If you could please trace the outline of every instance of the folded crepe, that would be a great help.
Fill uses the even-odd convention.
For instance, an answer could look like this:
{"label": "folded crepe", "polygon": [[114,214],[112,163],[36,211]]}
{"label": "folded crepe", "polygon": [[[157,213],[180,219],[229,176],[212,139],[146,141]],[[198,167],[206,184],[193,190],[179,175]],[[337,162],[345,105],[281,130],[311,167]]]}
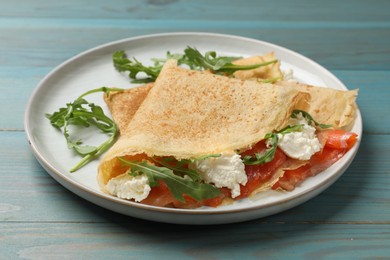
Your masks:
{"label": "folded crepe", "polygon": [[310,107],[307,112],[319,123],[332,125],[332,128],[349,130],[356,116],[356,99],[358,94],[358,90],[351,90],[345,91],[322,87],[317,87],[300,83],[295,81],[279,81],[275,84],[288,88],[292,88],[304,92],[309,93],[311,97]]}
{"label": "folded crepe", "polygon": [[[122,124],[120,137],[114,145],[105,155],[102,159],[98,170],[98,181],[103,191],[109,179],[124,173],[127,169],[122,166],[118,158],[124,156],[128,159],[138,160],[150,156],[172,156],[179,160],[195,158],[205,155],[228,152],[245,149],[263,139],[266,134],[285,127],[293,109],[308,110],[310,94],[295,89],[282,86],[230,78],[202,72],[189,70],[178,67],[175,60],[169,60],[164,66],[154,85],[150,89],[146,97],[138,109],[129,109],[129,120],[127,126]],[[115,113],[114,120],[121,118],[120,113]],[[126,95],[125,91],[117,95]]]}
{"label": "folded crepe", "polygon": [[[319,122],[334,126],[332,128],[349,130],[356,116],[356,98],[358,94],[358,90],[347,90],[347,91],[309,85],[293,81],[288,81],[278,80],[275,84],[281,86],[293,88],[299,91],[309,93],[311,97],[310,107],[307,112]],[[112,114],[114,120],[120,129],[125,128],[155,83],[151,83],[146,85],[134,88],[121,92],[111,92],[109,96],[105,96],[105,100]],[[236,71],[233,76],[238,79],[247,80],[270,79],[283,78],[283,74],[280,69],[280,62],[278,62],[251,70],[243,71]],[[272,52],[265,55],[259,56],[254,56],[234,61],[234,64],[241,65],[250,65],[275,60],[276,56]]]}
{"label": "folded crepe", "polygon": [[[113,118],[121,132],[124,132],[123,128],[125,128],[146,97],[154,83],[150,83],[148,84],[132,88],[119,92],[111,92],[103,97],[111,113]],[[282,78],[283,74],[280,69],[280,61],[251,70],[241,71],[237,71],[234,73],[234,77],[244,80],[249,79],[271,79]],[[264,55],[252,56],[247,58],[243,58],[232,62],[237,65],[250,65],[277,60],[277,59],[273,52]],[[208,70],[203,73],[212,73]]]}
{"label": "folded crepe", "polygon": [[146,97],[153,85],[153,83],[149,83],[149,84],[138,87],[127,89],[123,91],[115,92],[110,92],[108,95],[104,94],[103,96],[104,100],[108,107],[112,115],[114,121],[117,125],[120,133],[122,133]]}
{"label": "folded crepe", "polygon": [[[304,92],[309,93],[311,97],[310,107],[307,112],[320,123],[329,124],[338,129],[349,129],[351,126],[356,116],[356,98],[359,90],[342,91],[344,90],[336,90],[331,88],[319,87],[305,84],[294,81],[283,81],[283,74],[280,68],[280,63],[279,61],[272,64],[255,69],[246,71],[238,71],[234,73],[235,77],[240,79],[249,80],[267,79],[269,80],[280,79],[275,82],[276,85],[292,88]],[[250,65],[275,60],[277,59],[273,52],[260,56],[253,56],[235,61],[234,63],[238,65]]]}

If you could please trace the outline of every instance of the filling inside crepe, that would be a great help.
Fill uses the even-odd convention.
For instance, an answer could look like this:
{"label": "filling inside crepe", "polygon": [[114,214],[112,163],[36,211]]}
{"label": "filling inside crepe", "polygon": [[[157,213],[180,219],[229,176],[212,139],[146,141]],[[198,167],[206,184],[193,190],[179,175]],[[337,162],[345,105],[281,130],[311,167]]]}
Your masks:
{"label": "filling inside crepe", "polygon": [[[292,190],[305,179],[324,170],[342,157],[356,143],[357,135],[346,130],[354,120],[356,107],[355,102],[357,91],[342,91],[305,85],[299,83],[279,81],[275,84],[269,84],[252,79],[265,71],[234,74],[234,78],[215,75],[205,72],[188,70],[178,67],[173,59],[165,64],[156,81],[148,85],[108,95],[105,99],[120,130],[120,138],[104,156],[99,166],[98,181],[102,190],[117,197],[157,206],[185,208],[194,208],[202,206],[214,207],[253,195],[266,189]],[[272,72],[275,77],[282,76],[278,71],[273,68]]]}

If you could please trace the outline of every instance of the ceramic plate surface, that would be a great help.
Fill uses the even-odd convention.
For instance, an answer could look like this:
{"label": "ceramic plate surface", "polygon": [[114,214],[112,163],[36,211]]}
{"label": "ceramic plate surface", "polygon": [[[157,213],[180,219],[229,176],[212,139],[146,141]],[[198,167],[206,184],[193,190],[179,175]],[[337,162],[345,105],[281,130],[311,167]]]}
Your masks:
{"label": "ceramic plate surface", "polygon": [[[182,224],[217,224],[239,222],[259,218],[280,212],[298,205],[317,195],[328,187],[338,179],[351,163],[359,147],[359,142],[340,160],[325,171],[307,180],[292,192],[283,192],[269,191],[261,193],[253,198],[239,201],[231,205],[216,208],[182,209],[164,208],[145,205],[119,199],[103,193],[99,190],[96,179],[98,159],[72,174],[68,170],[81,159],[68,149],[62,134],[51,126],[44,114],[54,112],[86,91],[104,86],[111,87],[129,88],[137,85],[132,85],[126,75],[119,73],[114,69],[112,62],[112,54],[118,50],[125,50],[128,55],[136,58],[146,64],[152,64],[150,58],[165,57],[166,51],[181,52],[188,46],[196,47],[202,53],[212,50],[217,51],[217,55],[247,56],[264,54],[273,50],[282,63],[282,70],[292,69],[296,79],[302,82],[314,85],[346,90],[342,82],[327,70],[311,60],[297,53],[279,46],[258,40],[228,35],[204,33],[170,33],[144,36],[121,40],[96,47],[80,54],[63,63],[46,76],[39,84],[31,96],[25,112],[25,130],[33,151],[37,159],[52,177],[68,189],[83,198],[110,210],[134,217],[155,221]],[[352,130],[362,137],[362,119],[359,110]],[[105,107],[101,94],[86,97],[90,101]],[[94,140],[86,140],[90,142],[98,142],[104,140],[99,136],[94,136]]]}

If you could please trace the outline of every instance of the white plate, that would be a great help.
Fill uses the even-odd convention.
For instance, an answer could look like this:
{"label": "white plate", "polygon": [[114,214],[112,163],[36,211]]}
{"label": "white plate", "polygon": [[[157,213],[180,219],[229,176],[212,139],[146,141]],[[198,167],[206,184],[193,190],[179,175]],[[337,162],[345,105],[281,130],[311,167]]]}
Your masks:
{"label": "white plate", "polygon": [[[130,202],[113,197],[103,193],[99,190],[96,179],[98,159],[75,173],[69,173],[69,169],[81,159],[67,148],[65,141],[61,133],[52,127],[45,117],[45,113],[52,113],[67,103],[72,101],[85,91],[103,86],[126,88],[131,87],[129,79],[115,70],[112,63],[112,54],[118,50],[124,50],[131,56],[135,56],[139,61],[148,62],[154,57],[165,57],[166,51],[181,52],[188,46],[196,47],[202,52],[214,50],[221,55],[231,55],[246,56],[262,54],[273,51],[282,62],[282,69],[293,69],[295,77],[300,81],[320,86],[325,86],[343,90],[347,89],[336,77],[327,70],[311,60],[288,49],[269,43],[252,39],[228,35],[204,33],[170,33],[145,36],[122,40],[103,45],[84,52],[63,63],[46,76],[39,84],[31,96],[25,112],[25,130],[35,156],[41,164],[54,179],[74,193],[94,203],[110,210],[134,217],[155,221],[183,224],[215,224],[239,222],[266,216],[280,212],[300,204],[317,195],[337,180],[347,168],[353,159],[358,149],[359,143],[354,146],[343,158],[325,171],[307,180],[292,192],[280,192],[270,191],[261,193],[252,199],[247,199],[237,202],[232,205],[215,208],[185,209],[162,208]],[[362,119],[359,111],[352,130],[362,136]],[[87,99],[105,107],[100,94],[87,97]]]}

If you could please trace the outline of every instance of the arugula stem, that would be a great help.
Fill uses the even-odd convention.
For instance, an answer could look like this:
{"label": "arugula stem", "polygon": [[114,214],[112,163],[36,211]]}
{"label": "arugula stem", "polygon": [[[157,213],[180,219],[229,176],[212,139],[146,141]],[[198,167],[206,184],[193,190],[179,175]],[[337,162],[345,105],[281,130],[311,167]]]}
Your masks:
{"label": "arugula stem", "polygon": [[95,158],[99,156],[109,149],[115,140],[117,136],[118,131],[115,128],[114,134],[110,136],[110,138],[102,144],[99,146],[97,148],[96,152],[92,154],[88,154],[85,156],[72,168],[70,170],[71,173],[76,171],[81,168],[87,164]]}
{"label": "arugula stem", "polygon": [[227,70],[235,70],[233,71],[240,70],[248,70],[255,69],[259,67],[266,66],[277,62],[278,60],[274,59],[276,60],[268,61],[266,62],[249,65],[243,65],[227,64],[223,66],[220,70],[223,71],[226,69]]}
{"label": "arugula stem", "polygon": [[79,96],[77,99],[80,99],[84,97],[85,96],[95,93],[99,92],[103,92],[107,94],[112,91],[121,91],[125,90],[121,88],[116,88],[100,87],[102,88],[93,89],[86,92]]}
{"label": "arugula stem", "polygon": [[302,115],[308,122],[310,126],[312,122],[317,126],[323,129],[324,129],[332,127],[332,125],[328,124],[323,124],[319,123],[315,120],[313,118],[310,114],[305,111],[301,110],[293,110],[291,117],[293,118],[297,118],[298,114],[302,114]]}

